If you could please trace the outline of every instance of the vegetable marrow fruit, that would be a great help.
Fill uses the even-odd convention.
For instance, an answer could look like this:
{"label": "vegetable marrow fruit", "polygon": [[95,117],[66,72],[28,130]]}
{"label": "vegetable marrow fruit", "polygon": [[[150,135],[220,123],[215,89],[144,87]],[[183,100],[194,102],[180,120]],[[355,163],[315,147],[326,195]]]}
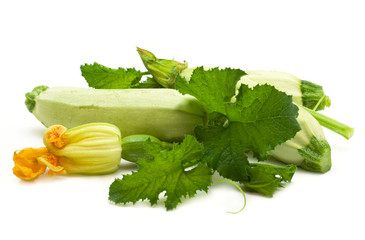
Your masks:
{"label": "vegetable marrow fruit", "polygon": [[58,124],[70,128],[78,126],[86,123],[97,122],[106,122],[116,125],[121,131],[122,137],[137,134],[144,134],[151,135],[163,141],[181,141],[187,133],[193,135],[195,126],[203,123],[204,115],[204,109],[195,98],[187,95],[185,97],[175,90],[171,89],[127,89],[113,90],[67,87],[56,87],[48,88],[44,86],[35,87],[32,92],[26,94],[26,105],[31,113],[41,122],[47,127]]}
{"label": "vegetable marrow fruit", "polygon": [[[236,89],[238,90],[241,84],[246,84],[251,88],[259,84],[268,84],[273,86],[277,89],[284,92],[289,95],[293,96],[293,102],[297,104],[317,111],[326,109],[324,107],[330,107],[331,103],[330,98],[326,96],[323,90],[323,87],[312,82],[300,79],[293,75],[285,72],[274,71],[254,70],[245,70],[245,73],[237,83]],[[195,68],[188,68],[181,71],[180,75],[186,79],[189,80]],[[209,67],[204,67],[205,71],[211,68]]]}
{"label": "vegetable marrow fruit", "polygon": [[291,74],[284,72],[277,71],[249,70],[244,71],[247,75],[242,76],[238,84],[239,85],[243,83],[249,85],[251,88],[257,84],[267,84],[271,85],[275,87],[279,90],[283,91],[289,95],[293,96],[293,101],[298,104],[314,110],[324,110],[325,107],[329,107],[331,104],[330,98],[324,94],[322,86],[316,84],[310,81],[302,80]]}
{"label": "vegetable marrow fruit", "polygon": [[274,158],[282,162],[287,163],[294,164],[306,170],[310,171],[321,172],[323,173],[329,171],[331,167],[331,149],[326,139],[322,128],[318,121],[308,112],[303,108],[298,106],[299,108],[299,113],[297,120],[302,129],[295,135],[295,137],[276,147],[270,154]]}

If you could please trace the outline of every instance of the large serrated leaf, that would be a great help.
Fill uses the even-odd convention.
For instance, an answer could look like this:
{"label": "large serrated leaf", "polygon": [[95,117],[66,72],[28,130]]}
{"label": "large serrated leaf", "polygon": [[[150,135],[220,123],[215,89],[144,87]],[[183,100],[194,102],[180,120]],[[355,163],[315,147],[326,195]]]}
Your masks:
{"label": "large serrated leaf", "polygon": [[166,191],[165,195],[166,197],[165,206],[167,210],[174,209],[181,201],[181,197],[192,197],[200,190],[207,191],[211,183],[211,177],[212,173],[209,167],[200,162],[202,151],[202,146],[193,136],[187,136],[181,144],[175,144],[173,150],[163,150],[151,143],[147,149],[149,154],[153,155],[153,160],[142,159],[137,162],[138,166],[138,171],[128,175],[124,175],[122,179],[117,179],[111,184],[109,192],[109,199],[116,203],[125,203],[130,202],[134,203],[140,200],[144,200],[148,199],[152,205],[156,204],[160,193]]}

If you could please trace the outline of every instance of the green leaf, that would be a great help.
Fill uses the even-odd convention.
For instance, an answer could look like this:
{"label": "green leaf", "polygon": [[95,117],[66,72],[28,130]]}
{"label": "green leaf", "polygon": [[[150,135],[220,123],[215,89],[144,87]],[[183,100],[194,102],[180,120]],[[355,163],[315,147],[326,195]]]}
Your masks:
{"label": "green leaf", "polygon": [[248,170],[250,177],[249,181],[242,182],[245,186],[246,190],[255,191],[269,197],[273,196],[274,191],[279,187],[283,187],[282,182],[290,182],[297,168],[295,165],[288,165],[284,167],[280,167],[272,165],[264,164],[259,164],[251,163]]}
{"label": "green leaf", "polygon": [[222,114],[226,114],[224,104],[226,102],[230,102],[236,91],[236,85],[241,76],[245,75],[244,71],[237,69],[233,69],[227,68],[223,70],[216,68],[206,71],[201,67],[197,67],[194,71],[189,82],[184,78],[178,75],[176,79],[176,89],[183,94],[188,94],[193,96],[198,99],[209,113],[214,112],[218,112]]}
{"label": "green leaf", "polygon": [[232,124],[236,123],[238,126],[234,130],[240,133],[241,137],[239,137],[245,146],[246,150],[251,150],[259,160],[264,160],[269,156],[268,152],[274,149],[278,145],[294,137],[296,133],[301,129],[296,119],[298,115],[298,107],[292,101],[292,97],[287,95],[283,92],[276,90],[273,86],[267,85],[258,85],[251,89],[246,85],[241,85],[239,92],[234,103],[225,103],[227,113],[227,117]]}
{"label": "green leaf", "polygon": [[157,144],[147,143],[147,153],[153,156],[153,160],[142,159],[137,161],[138,171],[128,175],[124,175],[122,179],[117,179],[111,184],[109,192],[109,199],[116,203],[125,203],[130,202],[135,203],[140,200],[148,199],[152,205],[156,204],[160,193],[164,191],[166,196],[165,205],[167,210],[172,210],[181,202],[181,198],[186,196],[191,197],[195,195],[198,190],[207,191],[212,181],[211,177],[212,172],[207,166],[200,162],[203,149],[202,145],[193,137],[188,135],[181,144],[175,143],[172,150],[164,150]]}
{"label": "green leaf", "polygon": [[243,141],[246,140],[244,136],[238,135],[243,133],[239,124],[232,123],[226,128],[219,126],[200,126],[196,127],[195,132],[199,139],[204,145],[204,152],[203,159],[212,169],[217,171],[222,176],[235,181],[239,181],[248,180],[248,174],[246,169],[249,164],[248,158],[245,154],[245,145]]}
{"label": "green leaf", "polygon": [[80,67],[82,75],[88,83],[89,87],[100,89],[117,89],[140,88],[146,86],[159,86],[154,79],[149,79],[145,82],[141,83],[142,76],[148,74],[137,70],[133,68],[129,68],[125,69],[123,68],[113,69],[102,65],[97,63],[93,64],[85,64]]}
{"label": "green leaf", "polygon": [[137,84],[133,85],[131,88],[164,88],[154,79],[156,78],[150,77],[146,77],[148,78],[144,81],[141,81]]}
{"label": "green leaf", "polygon": [[[295,136],[296,132],[300,130],[300,127],[296,120],[298,113],[298,109],[292,102],[292,97],[285,94],[268,85],[258,85],[251,89],[246,85],[241,85],[237,95],[235,97],[235,87],[240,76],[245,73],[239,70],[229,69],[220,70],[216,69],[205,71],[200,67],[194,71],[190,81],[188,83],[184,78],[178,77],[176,82],[176,86],[179,91],[184,94],[189,94],[197,98],[208,111],[210,117],[215,117],[218,119],[209,119],[209,125],[196,127],[195,132],[197,137],[204,145],[204,152],[203,159],[207,162],[209,166],[216,170],[224,177],[237,181],[248,182],[252,179],[256,179],[257,171],[249,171],[251,165],[248,160],[246,153],[251,152],[260,160],[265,160],[269,155],[269,151],[273,150],[276,146]],[[221,121],[223,114],[226,119],[226,123],[219,125]]]}

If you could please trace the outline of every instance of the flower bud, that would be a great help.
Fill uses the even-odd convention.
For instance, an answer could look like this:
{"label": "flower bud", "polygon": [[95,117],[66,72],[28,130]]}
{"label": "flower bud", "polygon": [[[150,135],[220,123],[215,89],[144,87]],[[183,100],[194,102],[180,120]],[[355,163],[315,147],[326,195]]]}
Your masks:
{"label": "flower bud", "polygon": [[142,60],[144,65],[148,70],[157,82],[162,86],[166,88],[175,88],[175,80],[178,74],[183,70],[187,68],[187,62],[182,63],[174,60],[162,59],[157,58],[154,54],[146,50],[140,48],[136,48]]}
{"label": "flower bud", "polygon": [[120,130],[115,125],[104,123],[91,123],[68,129],[60,125],[53,125],[46,130],[43,137],[43,141],[49,152],[58,157],[60,165],[64,168],[67,173],[82,174],[105,174],[113,172],[117,170],[120,164],[122,147]]}

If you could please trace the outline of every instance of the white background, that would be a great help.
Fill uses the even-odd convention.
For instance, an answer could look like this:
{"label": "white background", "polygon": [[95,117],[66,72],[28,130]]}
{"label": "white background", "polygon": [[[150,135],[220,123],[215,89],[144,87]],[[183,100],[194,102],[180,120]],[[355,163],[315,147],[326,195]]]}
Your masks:
{"label": "white background", "polygon": [[[352,239],[364,239],[364,159],[363,149],[364,119],[363,115],[365,51],[364,22],[364,8],[361,1],[348,0],[344,1],[229,1],[158,1],[66,1],[5,1],[0,2],[0,77],[1,83],[0,102],[1,106],[0,169],[0,239],[7,239],[95,239],[140,239],[151,236],[162,239],[300,239],[329,239],[333,237]],[[331,144],[333,166],[330,172],[323,174],[313,174],[298,169],[291,183],[269,198],[246,192],[247,204],[245,210],[238,214],[229,214],[225,212],[239,210],[243,203],[242,195],[232,185],[224,183],[211,187],[208,194],[199,192],[198,197],[186,200],[173,211],[166,212],[162,203],[152,207],[146,202],[123,206],[116,206],[108,202],[108,187],[115,178],[136,168],[123,161],[121,171],[108,176],[84,177],[59,176],[50,178],[46,174],[31,182],[20,181],[12,173],[14,151],[22,148],[42,146],[42,134],[45,129],[27,110],[24,104],[24,94],[37,85],[87,87],[79,68],[81,64],[97,62],[110,67],[132,67],[144,69],[136,50],[136,46],[150,50],[161,58],[174,58],[179,61],[186,60],[191,67],[199,65],[285,71],[322,85],[332,100],[332,106],[325,113],[355,128],[355,136],[349,141],[325,129],[327,140]]]}

